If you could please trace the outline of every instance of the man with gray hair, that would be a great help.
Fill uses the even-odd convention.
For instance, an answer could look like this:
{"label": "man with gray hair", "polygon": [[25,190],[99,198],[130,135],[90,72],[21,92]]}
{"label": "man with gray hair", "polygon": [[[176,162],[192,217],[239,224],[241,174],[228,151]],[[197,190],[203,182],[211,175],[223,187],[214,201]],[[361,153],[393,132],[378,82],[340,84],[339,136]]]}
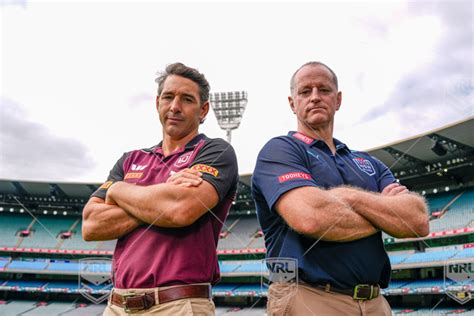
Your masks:
{"label": "man with gray hair", "polygon": [[84,240],[91,241],[118,239],[113,258],[114,286],[104,315],[126,315],[133,313],[152,315],[214,315],[215,309],[211,296],[211,285],[219,281],[220,276],[216,250],[220,232],[236,193],[238,178],[237,161],[233,148],[222,139],[211,139],[198,132],[199,125],[204,121],[209,109],[209,85],[204,76],[196,70],[179,63],[168,65],[163,74],[157,78],[158,90],[156,105],[162,127],[162,141],[153,147],[127,152],[117,162],[110,172],[108,179],[92,196],[84,208],[82,232]]}
{"label": "man with gray hair", "polygon": [[276,282],[270,285],[267,311],[269,315],[391,315],[390,306],[380,293],[380,289],[388,286],[391,268],[381,235],[382,231],[398,238],[427,236],[429,228],[425,202],[419,195],[412,193],[398,183],[388,168],[368,153],[350,150],[348,146],[333,137],[334,118],[341,105],[342,95],[338,88],[337,76],[329,67],[320,62],[309,62],[300,67],[291,78],[291,94],[288,98],[290,107],[297,120],[297,131],[292,131],[287,135],[271,139],[260,151],[252,179],[252,194],[256,204],[258,218],[264,234],[267,251],[267,257],[277,261],[289,258],[297,263],[298,282]]}

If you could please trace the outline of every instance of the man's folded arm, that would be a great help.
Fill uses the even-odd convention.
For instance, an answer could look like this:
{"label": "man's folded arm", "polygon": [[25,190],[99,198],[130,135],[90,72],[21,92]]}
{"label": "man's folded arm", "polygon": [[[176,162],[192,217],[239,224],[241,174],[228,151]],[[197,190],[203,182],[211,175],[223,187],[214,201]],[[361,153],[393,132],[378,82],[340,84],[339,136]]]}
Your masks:
{"label": "man's folded arm", "polygon": [[133,216],[146,223],[161,227],[182,227],[191,225],[204,214],[217,205],[219,198],[216,190],[213,185],[206,181],[202,181],[198,186],[192,186],[188,187],[177,185],[170,183],[163,183],[147,186],[141,186],[130,184],[123,182],[116,182],[108,189],[106,201],[117,205]]}
{"label": "man's folded arm", "polygon": [[429,234],[429,221],[427,213],[427,206],[423,198],[417,194],[408,192],[392,195],[387,195],[365,191],[359,189],[347,187],[336,188],[334,192],[350,205],[351,205],[354,211],[362,216],[369,221],[376,227],[397,238],[418,237],[423,237]]}
{"label": "man's folded arm", "polygon": [[332,190],[325,190],[310,186],[303,186],[289,191],[282,195],[275,204],[276,209],[290,227],[296,231],[314,238],[329,241],[345,242],[360,239],[374,234],[379,231],[367,220],[362,216],[353,211],[349,204],[339,197],[331,193]]}
{"label": "man's folded arm", "polygon": [[83,210],[82,235],[84,240],[89,241],[97,241],[117,239],[130,232],[143,223],[137,218],[131,215],[117,205],[106,204],[103,199],[96,197],[91,197],[85,206]]}

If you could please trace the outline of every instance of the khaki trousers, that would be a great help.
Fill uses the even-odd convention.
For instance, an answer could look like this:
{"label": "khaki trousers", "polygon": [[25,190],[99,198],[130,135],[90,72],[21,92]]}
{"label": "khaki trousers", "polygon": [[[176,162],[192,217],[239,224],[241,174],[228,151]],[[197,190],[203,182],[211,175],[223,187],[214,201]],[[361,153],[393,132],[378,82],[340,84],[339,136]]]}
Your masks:
{"label": "khaki trousers", "polygon": [[[212,300],[204,298],[197,298],[183,299],[169,302],[162,304],[156,304],[149,309],[131,313],[126,313],[124,308],[118,306],[111,303],[111,295],[110,297],[107,306],[102,316],[116,316],[139,315],[174,316],[197,316],[195,315],[211,316],[215,316],[215,306]],[[170,287],[161,287],[163,288],[129,289],[114,289],[111,291],[122,294],[132,291],[136,293],[150,292],[155,291],[155,297],[157,297],[157,292],[161,289],[165,289]]]}
{"label": "khaki trousers", "polygon": [[391,309],[385,298],[381,295],[371,300],[354,300],[351,296],[332,292],[327,292],[322,289],[314,288],[304,284],[288,283],[275,283],[270,285],[268,297],[267,312],[267,316],[278,316],[283,315],[287,316],[313,315],[317,316],[321,315],[338,316],[346,315],[375,316],[392,316]]}

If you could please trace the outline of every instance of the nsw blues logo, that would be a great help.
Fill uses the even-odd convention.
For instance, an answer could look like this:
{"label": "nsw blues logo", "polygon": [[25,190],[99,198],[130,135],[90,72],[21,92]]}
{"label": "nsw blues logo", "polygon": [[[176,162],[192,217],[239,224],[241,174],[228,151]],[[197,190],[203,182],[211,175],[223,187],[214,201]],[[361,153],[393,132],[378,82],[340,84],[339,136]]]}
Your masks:
{"label": "nsw blues logo", "polygon": [[372,164],[370,160],[363,158],[357,157],[352,159],[359,169],[364,172],[370,176],[376,175],[375,174],[375,169]]}

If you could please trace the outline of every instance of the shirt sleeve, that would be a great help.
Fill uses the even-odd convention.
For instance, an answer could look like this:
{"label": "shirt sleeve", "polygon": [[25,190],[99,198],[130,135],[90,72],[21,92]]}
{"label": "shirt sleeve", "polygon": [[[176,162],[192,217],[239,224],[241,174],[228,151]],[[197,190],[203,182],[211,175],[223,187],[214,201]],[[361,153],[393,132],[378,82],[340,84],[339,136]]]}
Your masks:
{"label": "shirt sleeve", "polygon": [[124,153],[122,156],[116,163],[110,171],[109,175],[106,182],[105,182],[93,193],[92,193],[91,197],[97,197],[102,199],[105,200],[107,191],[110,186],[115,182],[120,181],[122,181],[124,177],[124,170],[123,168],[124,162],[128,155],[128,153]]}
{"label": "shirt sleeve", "polygon": [[386,165],[376,158],[372,156],[371,157],[372,159],[375,163],[377,167],[379,176],[377,181],[378,183],[379,192],[382,192],[384,188],[388,185],[392,183],[397,182],[396,178],[395,178],[390,170]]}
{"label": "shirt sleeve", "polygon": [[219,202],[223,200],[230,193],[235,195],[238,179],[238,168],[236,155],[232,145],[221,139],[209,139],[199,152],[189,168],[200,171],[203,179],[213,185],[217,192],[219,197]]}
{"label": "shirt sleeve", "polygon": [[308,167],[304,153],[292,140],[282,137],[270,140],[259,153],[252,179],[252,184],[255,190],[259,192],[265,199],[270,210],[273,210],[274,205],[281,195],[294,188],[306,186],[317,186]]}

